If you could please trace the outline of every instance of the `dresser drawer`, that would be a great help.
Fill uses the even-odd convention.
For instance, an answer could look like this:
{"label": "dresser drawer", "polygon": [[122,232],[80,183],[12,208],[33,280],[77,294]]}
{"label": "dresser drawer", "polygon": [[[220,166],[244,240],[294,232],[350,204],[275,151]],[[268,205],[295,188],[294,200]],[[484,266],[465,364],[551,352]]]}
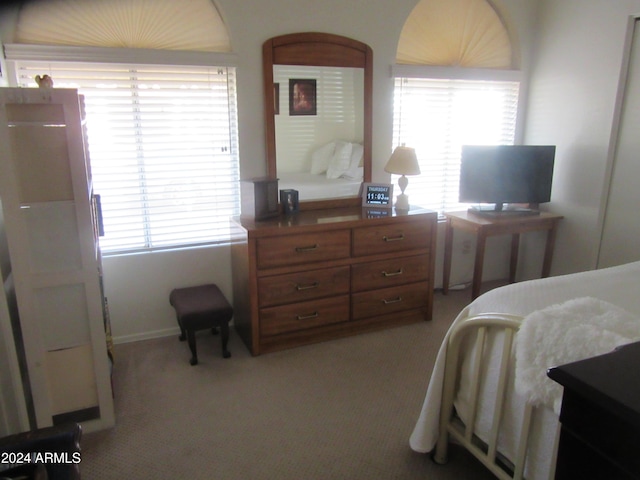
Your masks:
{"label": "dresser drawer", "polygon": [[350,257],[351,231],[345,230],[328,231],[315,233],[263,238],[257,240],[257,265],[260,269],[301,264]]}
{"label": "dresser drawer", "polygon": [[358,293],[352,295],[352,319],[358,319],[367,318],[390,313],[422,308],[427,312],[428,302],[428,291],[429,285],[427,281],[418,283]]}
{"label": "dresser drawer", "polygon": [[263,307],[291,303],[295,303],[312,299],[349,293],[350,279],[350,270],[348,266],[314,270],[289,274],[266,277],[262,277],[258,280],[259,306]]}
{"label": "dresser drawer", "polygon": [[427,221],[420,221],[418,222],[407,222],[369,227],[355,228],[353,231],[353,256],[359,256],[402,251],[421,248],[425,248],[429,245],[432,225]]}
{"label": "dresser drawer", "polygon": [[352,267],[352,291],[356,292],[370,290],[423,281],[428,280],[429,264],[429,258],[427,254],[414,256],[395,258],[387,260],[357,264]]}
{"label": "dresser drawer", "polygon": [[269,336],[298,331],[335,323],[345,322],[349,320],[349,295],[321,299],[276,307],[264,308],[260,310],[260,335]]}

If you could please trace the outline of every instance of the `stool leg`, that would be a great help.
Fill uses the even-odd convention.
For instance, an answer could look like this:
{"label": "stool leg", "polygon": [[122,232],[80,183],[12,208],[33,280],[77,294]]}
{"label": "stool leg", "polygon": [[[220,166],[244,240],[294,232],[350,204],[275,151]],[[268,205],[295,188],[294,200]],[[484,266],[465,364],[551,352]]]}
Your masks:
{"label": "stool leg", "polygon": [[179,337],[179,341],[185,341],[187,338],[185,329],[181,321],[178,321],[181,333]]}
{"label": "stool leg", "polygon": [[190,350],[192,354],[192,358],[190,360],[190,364],[193,365],[197,365],[198,363],[195,336],[195,331],[193,330],[187,330],[187,335],[188,343]]}
{"label": "stool leg", "polygon": [[222,322],[221,326],[220,324],[221,336],[222,346],[223,358],[227,358],[231,357],[231,353],[228,351],[227,347],[229,336],[229,327],[227,322]]}

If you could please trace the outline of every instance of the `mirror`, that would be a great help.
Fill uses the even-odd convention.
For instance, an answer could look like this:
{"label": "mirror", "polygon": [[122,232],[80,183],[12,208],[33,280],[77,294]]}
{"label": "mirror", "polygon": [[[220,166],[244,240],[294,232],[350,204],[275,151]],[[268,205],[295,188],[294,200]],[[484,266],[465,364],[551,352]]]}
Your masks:
{"label": "mirror", "polygon": [[301,209],[330,208],[360,204],[359,191],[361,182],[371,182],[372,76],[372,50],[365,44],[345,37],[321,33],[298,33],[271,38],[263,46],[263,68],[265,95],[265,118],[268,176],[279,178],[279,189],[298,189]]}

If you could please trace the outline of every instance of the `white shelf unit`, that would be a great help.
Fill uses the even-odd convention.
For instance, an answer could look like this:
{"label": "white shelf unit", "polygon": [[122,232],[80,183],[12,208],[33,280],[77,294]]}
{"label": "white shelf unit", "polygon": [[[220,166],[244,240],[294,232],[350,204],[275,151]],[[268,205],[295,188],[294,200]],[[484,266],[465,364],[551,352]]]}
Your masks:
{"label": "white shelf unit", "polygon": [[72,420],[81,422],[86,432],[113,426],[115,421],[111,383],[111,362],[108,355],[105,327],[108,321],[102,286],[101,258],[98,244],[90,168],[85,132],[83,103],[75,89],[42,89],[0,88],[0,194],[12,274],[15,282],[15,293],[23,342],[16,348],[23,349],[29,381],[27,391],[31,391],[32,412],[37,428]]}

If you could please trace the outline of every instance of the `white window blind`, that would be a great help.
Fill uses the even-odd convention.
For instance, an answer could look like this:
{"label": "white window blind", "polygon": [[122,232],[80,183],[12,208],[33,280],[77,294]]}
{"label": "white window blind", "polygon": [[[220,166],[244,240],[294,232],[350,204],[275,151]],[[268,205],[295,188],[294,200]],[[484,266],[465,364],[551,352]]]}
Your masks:
{"label": "white window blind", "polygon": [[235,69],[230,67],[144,66],[119,64],[17,62],[20,86],[35,87],[34,77],[45,73],[53,77],[55,88],[75,88],[85,96],[87,135],[92,167],[94,193],[100,194],[105,234],[99,241],[104,253],[140,251],[190,245],[229,241],[229,217],[239,214],[239,180]]}
{"label": "white window blind", "polygon": [[458,202],[459,175],[461,146],[467,144],[487,145],[496,144],[513,144],[515,138],[519,85],[518,81],[499,81],[416,78],[396,77],[394,101],[394,145],[404,145],[415,148],[421,171],[421,175],[409,177],[409,185],[406,191],[411,203],[440,212],[468,208]]}

